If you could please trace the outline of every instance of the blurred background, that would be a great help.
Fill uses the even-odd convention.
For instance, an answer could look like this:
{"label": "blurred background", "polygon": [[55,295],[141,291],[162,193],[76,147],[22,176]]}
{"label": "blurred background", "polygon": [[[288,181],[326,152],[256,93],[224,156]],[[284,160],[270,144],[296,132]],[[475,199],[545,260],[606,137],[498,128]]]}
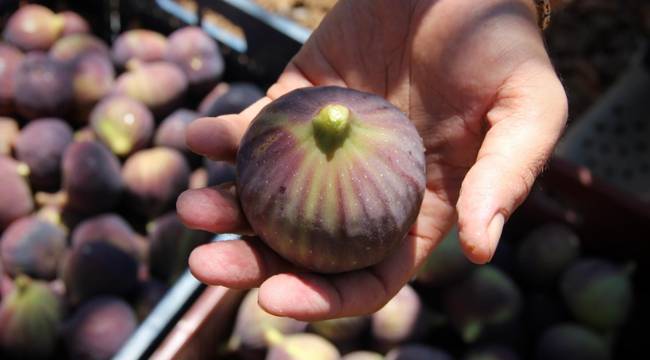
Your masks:
{"label": "blurred background", "polygon": [[453,230],[414,279],[383,310],[369,316],[311,323],[273,317],[257,307],[255,293],[201,285],[185,268],[190,251],[200,244],[237,238],[231,234],[210,234],[185,228],[175,214],[175,200],[184,189],[232,185],[235,175],[232,164],[204,159],[190,152],[185,145],[185,127],[196,118],[238,112],[259,99],[331,8],[336,0],[68,0],[32,1],[0,0],[0,358],[15,359],[339,359],[506,359],[631,359],[644,349],[648,297],[650,245],[650,56],[648,52],[650,4],[647,0],[564,0],[553,13],[551,25],[544,34],[549,52],[567,92],[570,105],[569,125],[553,156],[525,203],[507,224],[496,256],[488,266],[473,266],[463,257]]}

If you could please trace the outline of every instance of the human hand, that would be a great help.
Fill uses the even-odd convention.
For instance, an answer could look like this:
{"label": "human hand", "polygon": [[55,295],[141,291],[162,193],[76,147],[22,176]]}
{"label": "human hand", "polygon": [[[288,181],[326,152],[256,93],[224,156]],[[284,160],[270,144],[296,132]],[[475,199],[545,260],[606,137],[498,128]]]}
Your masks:
{"label": "human hand", "polygon": [[[258,303],[270,313],[305,320],[313,320],[371,313],[383,306],[416,272],[419,266],[454,223],[458,221],[460,241],[468,258],[477,263],[487,263],[494,253],[505,221],[524,199],[558,139],[566,121],[567,103],[563,88],[550,63],[536,21],[536,13],[532,0],[409,0],[341,0],[295,57],[265,97],[238,115],[198,119],[187,130],[187,142],[195,152],[214,159],[234,161],[239,142],[251,120],[270,101],[296,88],[321,85],[344,86],[381,95],[404,111],[416,126],[426,145],[427,187],[418,219],[402,244],[384,261],[370,268],[341,274],[323,275],[296,268],[281,258],[255,237],[205,245],[195,250],[190,258],[190,269],[199,280],[208,284],[239,288],[260,287]],[[220,187],[186,191],[177,202],[178,213],[187,226],[214,232],[247,232],[247,224],[234,195]]]}

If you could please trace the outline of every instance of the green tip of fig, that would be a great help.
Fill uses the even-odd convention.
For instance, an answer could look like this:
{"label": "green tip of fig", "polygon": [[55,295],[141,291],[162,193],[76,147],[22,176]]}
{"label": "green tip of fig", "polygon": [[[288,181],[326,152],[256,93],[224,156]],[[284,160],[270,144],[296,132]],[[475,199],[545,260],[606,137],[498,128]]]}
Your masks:
{"label": "green tip of fig", "polygon": [[331,104],[325,106],[313,119],[314,134],[317,143],[321,150],[327,153],[331,153],[343,143],[348,134],[351,118],[350,110],[343,105],[335,104]]}

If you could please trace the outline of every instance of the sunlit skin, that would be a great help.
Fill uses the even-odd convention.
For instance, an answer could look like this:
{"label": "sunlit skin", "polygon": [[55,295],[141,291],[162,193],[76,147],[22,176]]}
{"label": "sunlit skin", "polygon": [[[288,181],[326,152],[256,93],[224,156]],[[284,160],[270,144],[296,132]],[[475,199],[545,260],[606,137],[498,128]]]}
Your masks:
{"label": "sunlit skin", "polygon": [[[290,63],[265,97],[240,114],[198,120],[188,127],[187,142],[193,151],[214,159],[234,161],[239,142],[251,119],[270,101],[298,87],[321,85],[345,86],[381,95],[404,111],[417,127],[426,147],[427,187],[418,218],[406,239],[386,260],[370,268],[336,275],[320,275],[295,268],[272,252],[256,237],[206,245],[194,250],[189,266],[196,277],[207,284],[239,288],[260,287],[258,299],[261,306],[272,314],[307,320],[315,320],[371,313],[383,306],[416,272],[418,268],[453,224],[458,223],[460,240],[466,256],[475,263],[488,263],[494,253],[505,221],[526,197],[536,177],[547,160],[565,125],[567,113],[566,96],[546,53],[532,0],[423,0],[419,1],[361,0],[341,0]],[[234,194],[223,189],[207,188],[187,191],[177,201],[178,214],[188,226],[215,232],[246,232],[247,226]]]}

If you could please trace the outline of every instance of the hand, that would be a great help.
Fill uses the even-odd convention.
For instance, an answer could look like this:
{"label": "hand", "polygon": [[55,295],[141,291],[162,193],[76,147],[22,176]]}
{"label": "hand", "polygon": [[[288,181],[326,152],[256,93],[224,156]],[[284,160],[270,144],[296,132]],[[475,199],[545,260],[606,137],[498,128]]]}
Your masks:
{"label": "hand", "polygon": [[[306,320],[312,320],[371,313],[383,306],[416,272],[419,266],[454,223],[458,221],[460,241],[468,258],[477,263],[487,263],[494,253],[505,221],[525,198],[558,139],[566,121],[567,103],[563,88],[550,63],[536,21],[536,13],[532,0],[411,0],[341,0],[295,57],[264,98],[240,114],[196,120],[188,127],[187,142],[194,151],[215,159],[234,160],[239,141],[253,117],[270,101],[296,88],[320,85],[345,86],[381,95],[404,111],[415,124],[425,142],[427,165],[427,189],[418,219],[404,242],[388,259],[368,269],[335,275],[321,275],[294,268],[255,238],[204,245],[192,252],[190,268],[198,279],[208,284],[239,288],[260,287],[259,304],[272,314]],[[178,212],[187,226],[215,232],[246,231],[247,226],[234,195],[217,187],[185,192],[178,200]]]}

